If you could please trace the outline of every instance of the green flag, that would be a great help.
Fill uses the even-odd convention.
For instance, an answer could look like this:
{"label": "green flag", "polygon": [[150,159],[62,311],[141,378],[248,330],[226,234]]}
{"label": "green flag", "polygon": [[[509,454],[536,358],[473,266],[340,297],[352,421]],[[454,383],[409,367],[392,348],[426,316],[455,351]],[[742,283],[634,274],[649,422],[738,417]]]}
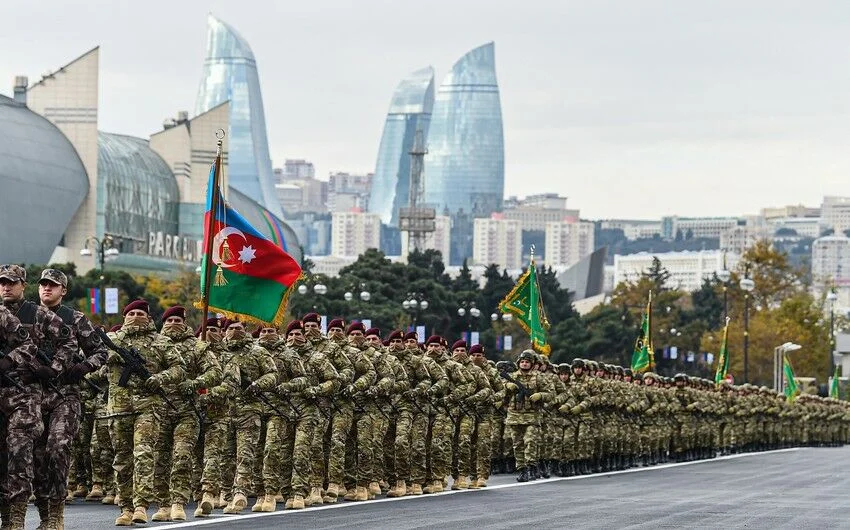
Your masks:
{"label": "green flag", "polygon": [[715,385],[721,385],[725,379],[728,371],[729,363],[729,358],[727,342],[728,336],[728,330],[729,318],[727,317],[724,329],[724,334],[718,358],[718,363],[715,376]]}
{"label": "green flag", "polygon": [[536,267],[532,256],[530,264],[527,270],[517,281],[515,286],[499,304],[500,310],[504,313],[510,313],[514,315],[521,326],[529,334],[533,349],[546,355],[552,351],[547,339],[547,332],[549,325],[544,308],[536,273]]}
{"label": "green flag", "polygon": [[800,392],[795,378],[793,369],[789,359],[788,359],[787,355],[783,355],[783,371],[786,383],[784,393],[788,402],[793,402]]}
{"label": "green flag", "polygon": [[631,364],[631,368],[634,373],[641,373],[654,370],[654,352],[652,348],[651,337],[651,295],[642,318],[641,327],[639,334],[636,340]]}
{"label": "green flag", "polygon": [[840,399],[839,372],[840,366],[836,364],[830,388],[829,397],[836,399]]}

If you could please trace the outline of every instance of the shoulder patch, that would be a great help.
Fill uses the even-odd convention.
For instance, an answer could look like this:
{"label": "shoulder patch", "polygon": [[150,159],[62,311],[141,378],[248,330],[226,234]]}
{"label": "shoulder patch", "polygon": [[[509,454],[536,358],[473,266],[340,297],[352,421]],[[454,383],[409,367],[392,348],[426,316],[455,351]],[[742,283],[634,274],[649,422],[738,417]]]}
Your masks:
{"label": "shoulder patch", "polygon": [[22,326],[18,328],[17,335],[18,339],[22,341],[26,341],[29,337],[29,334],[27,330],[24,326]]}
{"label": "shoulder patch", "polygon": [[70,328],[66,325],[62,325],[59,329],[59,338],[66,339],[70,337],[71,336],[71,332]]}

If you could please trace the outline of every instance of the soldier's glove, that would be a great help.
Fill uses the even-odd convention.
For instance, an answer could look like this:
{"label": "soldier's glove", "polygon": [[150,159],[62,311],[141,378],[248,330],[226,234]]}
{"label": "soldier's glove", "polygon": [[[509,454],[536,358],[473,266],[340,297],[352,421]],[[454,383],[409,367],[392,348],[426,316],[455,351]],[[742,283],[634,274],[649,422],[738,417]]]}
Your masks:
{"label": "soldier's glove", "polygon": [[583,407],[580,405],[576,405],[570,409],[571,414],[578,415],[583,413],[584,411]]}
{"label": "soldier's glove", "polygon": [[537,392],[538,393],[534,393],[528,398],[533,402],[537,402],[543,399],[543,393]]}
{"label": "soldier's glove", "polygon": [[64,377],[65,381],[70,384],[74,384],[80,382],[85,376],[93,371],[93,368],[86,361],[76,364],[66,371]]}
{"label": "soldier's glove", "polygon": [[154,392],[160,389],[162,385],[162,381],[159,377],[154,375],[148,378],[144,383],[145,388],[150,392]]}
{"label": "soldier's glove", "polygon": [[572,408],[567,404],[565,404],[560,406],[558,410],[562,413],[565,414],[569,414],[572,412]]}
{"label": "soldier's glove", "polygon": [[312,399],[316,398],[319,394],[319,388],[317,387],[310,387],[306,389],[305,388],[304,394],[306,398]]}
{"label": "soldier's glove", "polygon": [[33,372],[37,379],[44,382],[49,382],[56,378],[58,374],[55,370],[48,366],[44,365],[40,365],[35,368]]}
{"label": "soldier's glove", "polygon": [[342,393],[344,397],[352,397],[357,391],[356,387],[353,385],[348,385],[343,389]]}
{"label": "soldier's glove", "polygon": [[179,383],[178,388],[181,394],[188,397],[194,395],[199,387],[197,380],[187,380]]}
{"label": "soldier's glove", "polygon": [[14,362],[11,358],[7,356],[3,356],[0,360],[0,372],[4,373],[8,373],[12,370],[14,366]]}
{"label": "soldier's glove", "polygon": [[205,407],[209,405],[211,397],[211,393],[204,393],[198,395],[197,400],[199,407]]}
{"label": "soldier's glove", "polygon": [[227,389],[223,386],[217,386],[207,392],[210,400],[220,401],[226,398],[228,394]]}
{"label": "soldier's glove", "polygon": [[289,395],[291,392],[291,385],[287,382],[283,382],[285,383],[282,383],[276,387],[276,392],[281,395],[286,396],[284,395]]}
{"label": "soldier's glove", "polygon": [[511,382],[505,383],[505,387],[511,392],[516,392],[518,391],[518,387],[515,383]]}
{"label": "soldier's glove", "polygon": [[251,396],[255,396],[259,394],[261,390],[259,386],[256,382],[252,382],[244,391],[247,395]]}
{"label": "soldier's glove", "polygon": [[502,399],[494,399],[494,407],[497,409],[501,409],[504,405],[504,400]]}

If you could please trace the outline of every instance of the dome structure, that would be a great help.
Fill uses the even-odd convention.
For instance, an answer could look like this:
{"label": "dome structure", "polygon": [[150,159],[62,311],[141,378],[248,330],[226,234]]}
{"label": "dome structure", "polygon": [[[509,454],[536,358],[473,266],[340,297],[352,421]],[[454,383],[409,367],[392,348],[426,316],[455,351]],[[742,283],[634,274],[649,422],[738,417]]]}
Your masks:
{"label": "dome structure", "polygon": [[67,137],[54,125],[22,104],[0,94],[0,158],[3,162],[0,166],[0,211],[8,229],[0,232],[0,253],[4,262],[21,263],[47,263],[89,190],[89,179],[79,155]]}

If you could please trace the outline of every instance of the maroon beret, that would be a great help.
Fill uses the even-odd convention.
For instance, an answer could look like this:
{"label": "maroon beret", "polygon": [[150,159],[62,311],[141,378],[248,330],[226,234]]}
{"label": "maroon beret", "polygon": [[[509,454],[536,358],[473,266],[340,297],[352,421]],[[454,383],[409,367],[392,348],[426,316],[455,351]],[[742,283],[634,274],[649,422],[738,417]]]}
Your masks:
{"label": "maroon beret", "polygon": [[207,328],[212,327],[214,327],[219,328],[224,327],[225,319],[221,319],[217,317],[215,317],[207,319],[206,324]]}
{"label": "maroon beret", "polygon": [[146,300],[142,299],[137,299],[127,304],[124,309],[123,314],[124,315],[133,310],[141,310],[149,314],[150,310],[149,304]]}
{"label": "maroon beret", "polygon": [[112,326],[108,331],[113,333],[121,330],[122,326],[121,324],[119,324]]}
{"label": "maroon beret", "polygon": [[345,329],[345,324],[344,320],[339,318],[334,318],[336,319],[331,320],[327,328],[329,330],[333,328],[336,328]]}
{"label": "maroon beret", "polygon": [[232,325],[241,323],[239,320],[235,319],[225,319],[222,325],[222,330],[226,330]]}
{"label": "maroon beret", "polygon": [[177,305],[171,307],[166,310],[163,314],[162,320],[164,321],[170,317],[177,316],[185,320],[186,318],[186,309],[182,306]]}
{"label": "maroon beret", "polygon": [[432,344],[442,344],[442,343],[444,339],[441,337],[437,335],[433,335],[429,337],[425,343],[426,346]]}
{"label": "maroon beret", "polygon": [[399,330],[393,330],[388,337],[387,341],[390,341],[396,339],[403,339],[403,335],[401,331]]}
{"label": "maroon beret", "polygon": [[288,324],[286,330],[287,336],[291,331],[296,330],[303,330],[303,323],[299,320],[294,320]]}
{"label": "maroon beret", "polygon": [[467,344],[465,340],[461,339],[462,340],[457,340],[452,346],[452,350],[454,350],[458,348],[467,348]]}
{"label": "maroon beret", "polygon": [[262,328],[262,326],[258,326],[256,329],[251,332],[251,336],[254,338],[259,338],[260,332]]}
{"label": "maroon beret", "polygon": [[480,344],[474,344],[469,350],[469,355],[479,353],[484,354],[484,349],[482,345]]}
{"label": "maroon beret", "polygon": [[408,332],[403,337],[405,341],[410,340],[408,339],[413,339],[418,341],[418,336],[416,332]]}
{"label": "maroon beret", "polygon": [[348,327],[346,334],[349,334],[353,332],[358,330],[365,334],[365,327],[362,322],[352,322]]}
{"label": "maroon beret", "polygon": [[366,336],[378,336],[380,339],[381,333],[379,328],[378,328],[372,327],[367,330],[364,334]]}
{"label": "maroon beret", "polygon": [[319,324],[321,320],[321,318],[319,314],[314,312],[311,312],[304,315],[301,320],[304,323],[311,322]]}

